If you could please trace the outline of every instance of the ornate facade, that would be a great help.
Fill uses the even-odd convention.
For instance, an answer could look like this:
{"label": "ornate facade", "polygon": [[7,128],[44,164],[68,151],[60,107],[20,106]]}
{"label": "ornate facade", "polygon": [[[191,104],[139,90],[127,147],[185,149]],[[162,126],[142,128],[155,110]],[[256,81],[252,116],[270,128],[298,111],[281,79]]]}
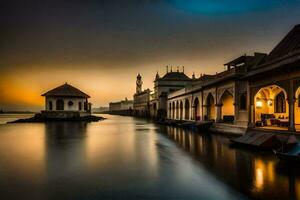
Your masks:
{"label": "ornate facade", "polygon": [[168,94],[179,89],[184,87],[190,84],[194,80],[185,75],[184,71],[179,71],[179,69],[173,73],[172,68],[170,72],[167,69],[167,73],[161,78],[157,72],[154,82],[154,90],[152,93],[149,89],[142,91],[142,79],[139,73],[137,77],[136,86],[136,92],[134,95],[134,111],[135,115],[141,116],[145,116],[154,118],[165,119],[167,116],[167,98]]}
{"label": "ornate facade", "polygon": [[168,112],[168,119],[202,121],[211,120],[217,123],[230,124],[234,126],[247,128],[257,126],[264,128],[295,131],[300,123],[300,25],[296,25],[288,34],[269,54],[256,53],[252,56],[248,56],[244,55],[230,62],[225,64],[226,70],[220,73],[213,75],[204,75],[197,79],[188,86],[169,94],[167,98]]}

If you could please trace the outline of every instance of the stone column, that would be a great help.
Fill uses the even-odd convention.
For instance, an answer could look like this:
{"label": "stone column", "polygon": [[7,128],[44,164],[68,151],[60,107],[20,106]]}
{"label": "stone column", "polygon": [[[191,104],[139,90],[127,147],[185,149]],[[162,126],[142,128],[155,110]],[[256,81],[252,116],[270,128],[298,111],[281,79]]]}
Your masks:
{"label": "stone column", "polygon": [[295,99],[294,84],[293,80],[290,80],[289,83],[288,99],[289,109],[289,131],[293,131],[294,132],[296,131],[295,126],[295,108],[294,110]]}
{"label": "stone column", "polygon": [[192,118],[192,109],[193,111],[192,102],[192,98],[190,98],[189,101],[190,104],[189,109],[189,120],[193,119]]}
{"label": "stone column", "polygon": [[252,104],[250,104],[249,111],[250,116],[249,117],[249,122],[248,126],[250,127],[254,127],[255,125],[255,114],[254,105]]}
{"label": "stone column", "polygon": [[202,119],[203,121],[207,120],[207,116],[208,118],[207,113],[207,105],[202,105]]}
{"label": "stone column", "polygon": [[248,114],[248,127],[255,127],[255,108],[254,101],[256,90],[258,91],[258,89],[256,89],[255,92],[253,88],[251,89],[249,85],[249,82],[247,85],[247,98]]}
{"label": "stone column", "polygon": [[221,122],[222,120],[222,104],[217,104],[215,105],[216,111],[216,122]]}
{"label": "stone column", "polygon": [[239,116],[239,105],[238,104],[234,102],[233,104],[234,110],[234,124],[237,124]]}
{"label": "stone column", "polygon": [[289,105],[289,131],[296,131],[295,126],[295,111],[294,109],[295,99],[293,98],[294,99],[290,99],[288,103]]}
{"label": "stone column", "polygon": [[191,120],[195,120],[195,106],[193,104],[191,110],[192,111],[191,116]]}

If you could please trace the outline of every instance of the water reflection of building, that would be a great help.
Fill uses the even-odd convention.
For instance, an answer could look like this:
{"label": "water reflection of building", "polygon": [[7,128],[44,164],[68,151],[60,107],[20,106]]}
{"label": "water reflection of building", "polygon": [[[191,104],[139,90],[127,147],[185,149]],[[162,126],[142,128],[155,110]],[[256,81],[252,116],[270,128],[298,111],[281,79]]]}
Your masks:
{"label": "water reflection of building", "polygon": [[[278,164],[276,158],[271,154],[263,152],[261,153],[248,151],[241,149],[229,148],[228,139],[221,135],[212,135],[198,134],[176,127],[162,127],[164,133],[166,131],[167,136],[178,143],[184,150],[192,154],[195,159],[200,161],[201,166],[205,166],[208,170],[213,172],[216,176],[248,196],[255,199],[300,199],[300,173],[291,172],[291,167],[286,168],[283,173],[283,169],[278,169]],[[296,166],[294,170],[298,170]]]}
{"label": "water reflection of building", "polygon": [[[78,173],[83,167],[86,161],[85,154],[85,148],[86,148],[84,140],[86,139],[87,123],[83,122],[50,122],[45,124],[45,146],[46,151],[45,158],[47,169],[47,173],[54,177],[63,177],[69,175],[72,177],[72,173]],[[78,170],[78,172],[75,171]]]}
{"label": "water reflection of building", "polygon": [[59,142],[62,140],[70,138],[70,139],[78,137],[85,137],[86,133],[87,123],[85,122],[49,122],[45,124],[46,133],[46,137],[48,141]]}

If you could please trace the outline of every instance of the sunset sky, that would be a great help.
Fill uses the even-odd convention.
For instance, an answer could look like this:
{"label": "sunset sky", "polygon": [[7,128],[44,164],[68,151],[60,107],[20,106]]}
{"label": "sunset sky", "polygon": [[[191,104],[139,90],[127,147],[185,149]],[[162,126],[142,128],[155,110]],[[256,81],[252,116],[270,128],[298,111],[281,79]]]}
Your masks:
{"label": "sunset sky", "polygon": [[158,70],[161,76],[166,72],[165,66],[184,66],[189,77],[194,71],[197,77],[202,73],[213,73],[224,70],[223,64],[232,59],[245,53],[251,54],[255,51],[268,53],[294,25],[300,23],[300,0],[166,0],[52,0],[47,1],[19,0],[10,0],[0,3],[0,26],[0,109],[9,110],[32,110],[37,111],[43,107],[43,98],[39,95],[53,88],[67,82],[89,94],[94,107],[109,105],[108,102],[123,99],[127,97],[131,99],[135,90],[135,79],[138,72],[142,74],[145,88],[152,88],[155,75]]}

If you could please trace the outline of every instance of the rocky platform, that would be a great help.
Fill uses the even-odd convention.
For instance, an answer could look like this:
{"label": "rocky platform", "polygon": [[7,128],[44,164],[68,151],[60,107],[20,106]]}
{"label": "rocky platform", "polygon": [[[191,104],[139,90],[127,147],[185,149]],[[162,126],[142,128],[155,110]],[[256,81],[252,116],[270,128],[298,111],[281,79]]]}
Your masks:
{"label": "rocky platform", "polygon": [[88,116],[80,117],[62,118],[48,118],[39,113],[37,115],[36,113],[33,117],[24,119],[20,119],[7,123],[27,123],[44,122],[56,122],[54,121],[61,122],[70,122],[68,121],[74,122],[78,121],[79,122],[83,121],[84,122],[97,122],[106,119],[106,118],[101,117],[92,115]]}

